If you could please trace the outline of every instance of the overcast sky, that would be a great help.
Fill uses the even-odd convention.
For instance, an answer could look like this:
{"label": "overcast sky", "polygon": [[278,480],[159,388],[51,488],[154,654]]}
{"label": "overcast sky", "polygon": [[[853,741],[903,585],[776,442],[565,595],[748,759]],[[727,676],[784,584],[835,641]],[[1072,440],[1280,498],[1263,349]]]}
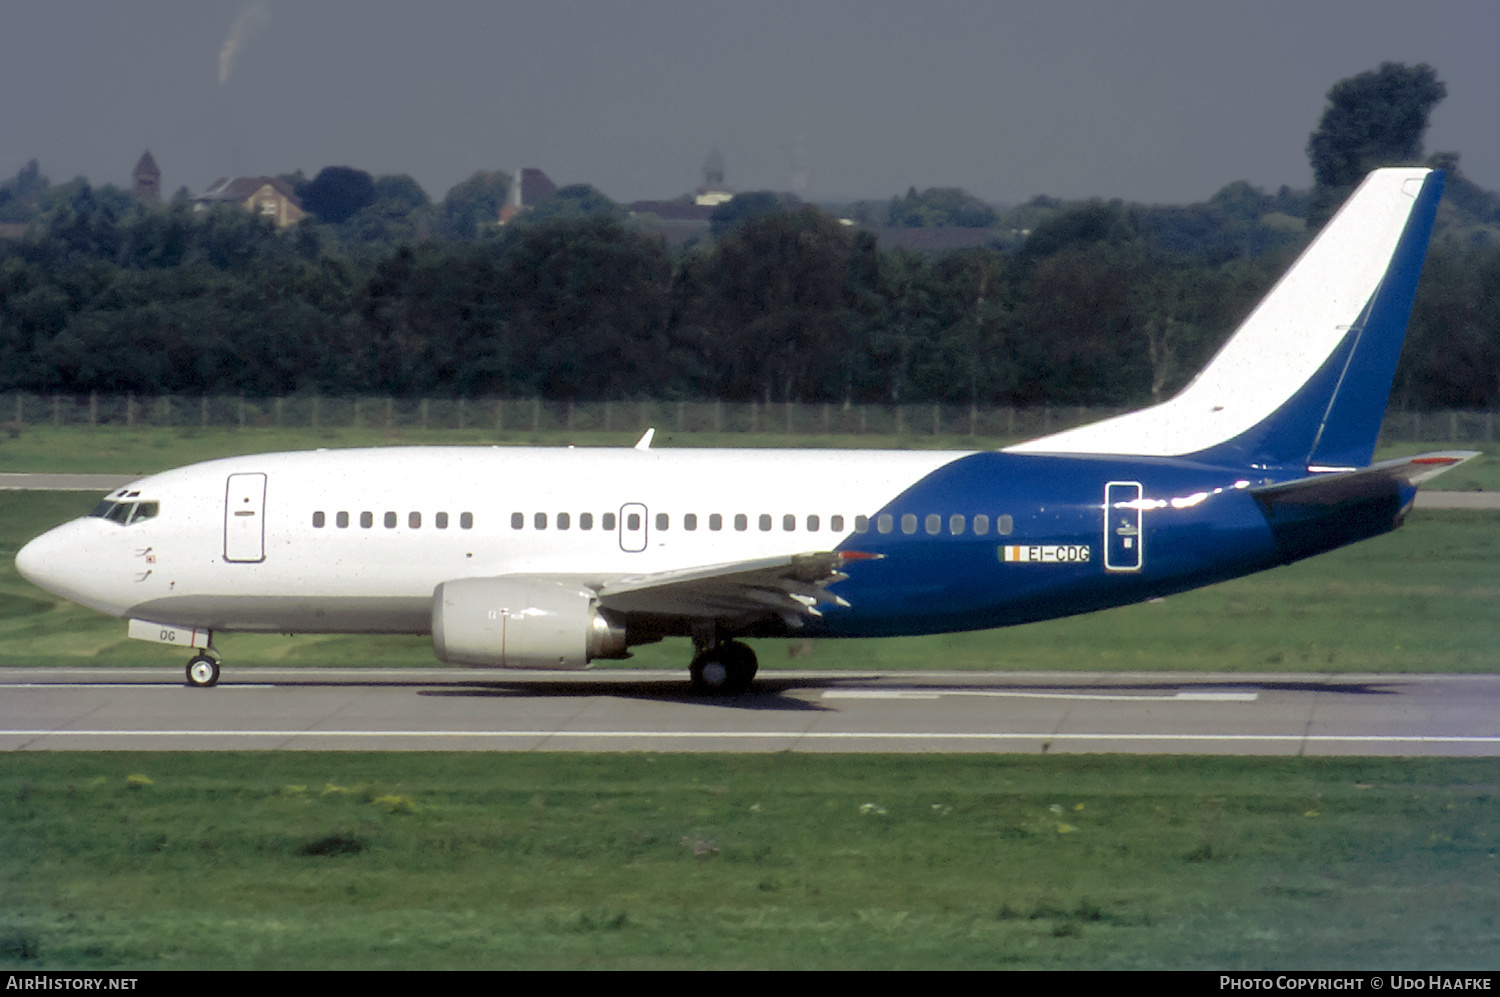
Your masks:
{"label": "overcast sky", "polygon": [[701,184],[703,159],[717,145],[732,188],[791,190],[800,167],[805,198],[889,197],[910,187],[960,186],[990,201],[1017,202],[1038,194],[1187,204],[1238,178],[1265,188],[1310,186],[1305,147],[1333,82],[1388,61],[1432,64],[1450,94],[1434,113],[1426,148],[1461,152],[1464,172],[1487,189],[1500,189],[1500,5],[1491,0],[1151,0],[1010,2],[999,0],[545,0],[3,0],[0,29],[0,176],[11,176],[33,157],[55,184],[77,175],[124,186],[141,151],[153,151],[165,190],[201,191],[218,176],[272,174],[340,165],[414,176],[435,200],[475,170],[540,167],[558,184],[588,182],[618,201],[675,197]]}

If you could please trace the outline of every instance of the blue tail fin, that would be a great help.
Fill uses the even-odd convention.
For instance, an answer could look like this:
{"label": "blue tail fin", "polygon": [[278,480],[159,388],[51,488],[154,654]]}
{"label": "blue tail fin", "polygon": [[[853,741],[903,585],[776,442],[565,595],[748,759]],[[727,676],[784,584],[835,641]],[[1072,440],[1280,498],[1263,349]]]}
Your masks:
{"label": "blue tail fin", "polygon": [[1020,452],[1091,453],[1194,457],[1214,463],[1268,466],[1358,467],[1369,464],[1394,374],[1443,183],[1443,173],[1417,168],[1393,168],[1373,171],[1199,375],[1173,399],[1154,407],[1008,448]]}

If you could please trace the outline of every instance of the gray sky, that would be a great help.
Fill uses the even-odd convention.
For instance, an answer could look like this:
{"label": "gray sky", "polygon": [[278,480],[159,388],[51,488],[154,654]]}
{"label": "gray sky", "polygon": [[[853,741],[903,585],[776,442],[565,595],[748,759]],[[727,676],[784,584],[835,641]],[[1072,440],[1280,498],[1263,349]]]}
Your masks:
{"label": "gray sky", "polygon": [[[55,184],[77,175],[124,186],[141,151],[149,147],[163,171],[163,189],[200,191],[218,176],[271,174],[339,165],[414,176],[435,200],[475,170],[539,166],[558,184],[589,182],[617,201],[677,196],[702,183],[701,165],[711,146],[722,150],[731,188],[792,190],[794,164],[806,171],[806,198],[888,197],[912,187],[960,186],[986,199],[1014,203],[1038,194],[1184,203],[1202,199],[1240,178],[1269,189],[1311,185],[1305,147],[1333,82],[1388,61],[1432,64],[1450,92],[1434,113],[1426,149],[1460,151],[1465,173],[1486,188],[1500,189],[1500,57],[1500,5],[1490,0],[1183,0],[1011,2],[1000,0],[425,0],[4,0],[0,31],[0,176],[11,176],[33,156]],[[220,60],[237,20],[240,41],[227,65]]]}

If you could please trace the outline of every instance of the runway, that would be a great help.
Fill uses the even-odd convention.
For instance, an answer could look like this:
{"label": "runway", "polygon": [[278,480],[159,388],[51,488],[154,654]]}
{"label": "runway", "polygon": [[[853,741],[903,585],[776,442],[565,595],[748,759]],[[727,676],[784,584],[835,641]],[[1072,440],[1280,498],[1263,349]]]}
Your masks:
{"label": "runway", "polygon": [[0,669],[0,750],[347,750],[1121,753],[1162,754],[1500,756],[1500,676],[1151,673],[916,673],[764,671],[749,695],[709,699],[690,695],[683,672],[506,673],[442,669],[396,670],[228,668],[215,689],[187,689],[179,669]]}

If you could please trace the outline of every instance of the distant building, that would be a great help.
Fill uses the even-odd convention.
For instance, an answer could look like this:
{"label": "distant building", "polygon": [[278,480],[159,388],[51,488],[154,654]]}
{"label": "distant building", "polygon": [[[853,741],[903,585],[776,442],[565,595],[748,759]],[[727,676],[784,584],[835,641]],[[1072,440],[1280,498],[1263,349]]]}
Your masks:
{"label": "distant building", "polygon": [[237,178],[221,178],[203,193],[192,198],[195,210],[206,210],[216,204],[232,204],[271,220],[279,228],[286,228],[299,222],[307,215],[289,184],[279,178],[267,177],[241,177]]}
{"label": "distant building", "polygon": [[539,168],[524,168],[519,171],[519,181],[512,184],[506,203],[499,211],[498,223],[504,225],[524,211],[534,206],[542,200],[556,192],[558,186]]}
{"label": "distant building", "polygon": [[712,148],[703,165],[705,183],[695,191],[695,204],[702,206],[714,207],[733,199],[736,192],[724,186],[725,164],[721,154],[717,148]]}
{"label": "distant building", "polygon": [[162,199],[160,185],[161,173],[150,152],[146,150],[140,158],[132,173],[132,194],[139,201],[150,203],[160,203]]}
{"label": "distant building", "polygon": [[630,204],[627,209],[642,221],[644,230],[663,237],[667,242],[676,245],[707,234],[710,229],[710,220],[715,207],[733,199],[735,192],[724,185],[725,167],[722,155],[715,147],[710,152],[702,167],[705,181],[693,194],[681,196],[671,201],[638,201]]}

